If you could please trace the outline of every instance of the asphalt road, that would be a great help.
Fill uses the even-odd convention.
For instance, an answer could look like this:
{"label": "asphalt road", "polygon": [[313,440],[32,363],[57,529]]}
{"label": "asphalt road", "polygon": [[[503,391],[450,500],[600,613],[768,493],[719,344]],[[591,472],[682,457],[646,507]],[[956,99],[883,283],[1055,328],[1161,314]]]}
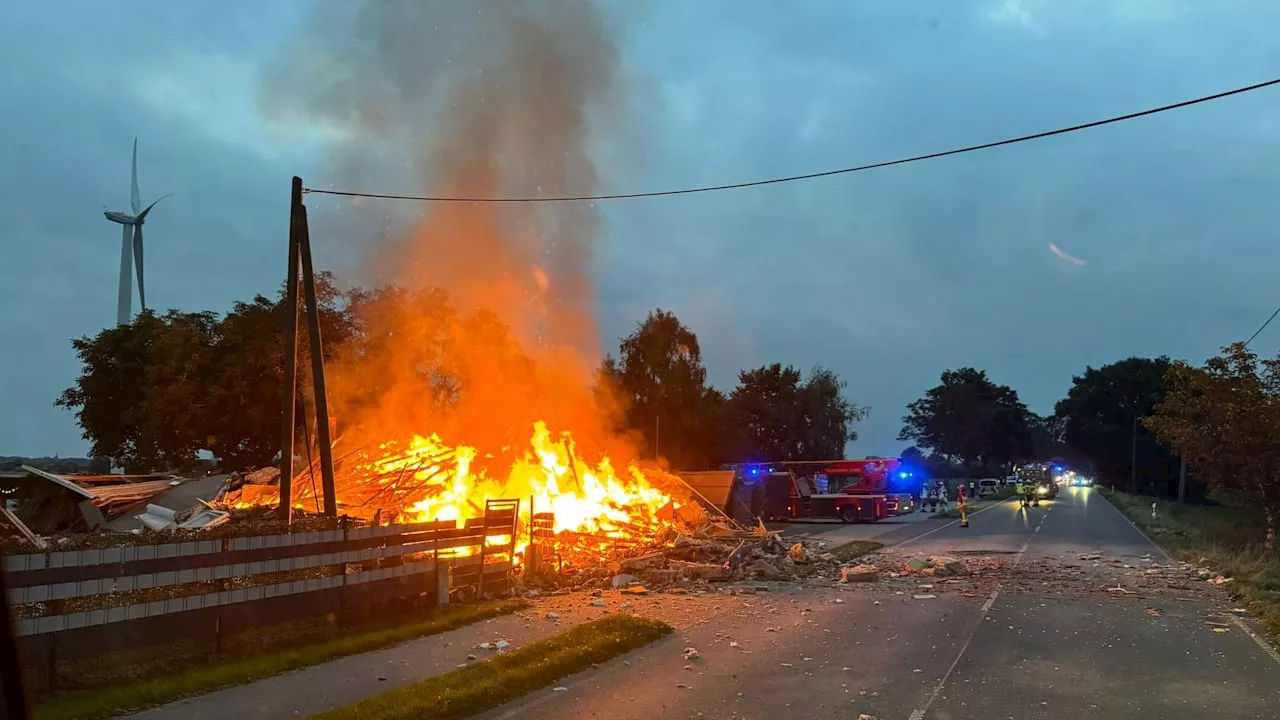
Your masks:
{"label": "asphalt road", "polygon": [[[1229,613],[1229,600],[1199,581],[1174,578],[1170,561],[1105,500],[1088,489],[1068,489],[1055,501],[1023,511],[1010,501],[974,514],[969,528],[941,521],[902,523],[875,538],[898,543],[879,560],[886,568],[910,554],[948,554],[999,570],[961,580],[896,578],[868,585],[773,586],[771,592],[731,596],[719,617],[652,646],[562,682],[559,690],[544,691],[482,716],[491,719],[848,718],[864,713],[884,719],[1102,718],[1111,719],[1191,718],[1270,720],[1280,717],[1280,656],[1254,636],[1248,623]],[[698,658],[685,660],[686,647],[697,648]]]}

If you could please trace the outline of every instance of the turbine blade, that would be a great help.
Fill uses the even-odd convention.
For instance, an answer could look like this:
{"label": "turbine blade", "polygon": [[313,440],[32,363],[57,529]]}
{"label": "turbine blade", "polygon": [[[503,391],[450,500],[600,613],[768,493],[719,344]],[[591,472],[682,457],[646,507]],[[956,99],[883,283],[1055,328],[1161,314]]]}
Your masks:
{"label": "turbine blade", "polygon": [[144,222],[147,215],[155,205],[159,203],[162,200],[173,195],[172,192],[159,198],[152,203],[144,210],[136,215],[136,221],[140,224]]}
{"label": "turbine blade", "polygon": [[132,247],[137,277],[140,306],[140,310],[144,312],[146,311],[144,276],[143,235],[142,223],[134,225],[133,243]]}
{"label": "turbine blade", "polygon": [[136,136],[133,147],[132,164],[131,187],[131,203],[134,214],[137,215],[141,208],[140,194],[138,185],[137,172],[137,140]]}

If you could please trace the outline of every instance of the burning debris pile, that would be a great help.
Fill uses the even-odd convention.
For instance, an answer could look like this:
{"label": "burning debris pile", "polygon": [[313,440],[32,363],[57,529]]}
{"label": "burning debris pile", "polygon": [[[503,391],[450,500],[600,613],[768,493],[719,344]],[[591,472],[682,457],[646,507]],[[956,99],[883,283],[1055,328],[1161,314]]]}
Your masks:
{"label": "burning debris pile", "polygon": [[[556,563],[574,568],[631,555],[638,551],[673,541],[678,533],[695,531],[709,520],[683,481],[659,470],[631,464],[617,471],[607,457],[591,463],[581,457],[570,434],[553,437],[545,423],[538,422],[523,453],[507,447],[500,453],[481,454],[474,446],[445,444],[438,436],[416,436],[404,444],[389,443],[350,452],[336,461],[335,493],[339,513],[365,523],[386,524],[470,520],[483,517],[487,500],[520,500],[516,545],[518,555],[529,545],[538,518],[545,523],[545,535],[554,536]],[[266,469],[242,478],[227,496],[227,506],[242,512],[279,504],[278,471]],[[293,480],[295,508],[304,512],[322,508],[323,500],[315,467],[305,469]]]}

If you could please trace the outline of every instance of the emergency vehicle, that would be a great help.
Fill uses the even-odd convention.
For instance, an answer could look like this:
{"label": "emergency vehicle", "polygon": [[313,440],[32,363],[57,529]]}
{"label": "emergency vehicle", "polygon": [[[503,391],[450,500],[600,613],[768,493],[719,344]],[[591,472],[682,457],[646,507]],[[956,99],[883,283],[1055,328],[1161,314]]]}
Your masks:
{"label": "emergency vehicle", "polygon": [[[911,493],[902,491],[918,484],[914,471],[896,459],[869,458],[852,460],[806,461],[759,464],[755,463],[734,465],[720,473],[680,473],[686,481],[706,497],[714,497],[717,506],[740,522],[758,518],[767,521],[783,521],[801,519],[838,519],[845,523],[877,521],[909,509],[912,504]],[[725,477],[731,470],[733,479]]]}

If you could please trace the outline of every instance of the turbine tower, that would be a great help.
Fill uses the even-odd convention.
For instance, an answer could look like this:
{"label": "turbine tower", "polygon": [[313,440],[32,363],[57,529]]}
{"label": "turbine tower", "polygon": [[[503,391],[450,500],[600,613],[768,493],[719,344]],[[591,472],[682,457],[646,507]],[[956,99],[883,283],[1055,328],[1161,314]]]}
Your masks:
{"label": "turbine tower", "polygon": [[155,205],[170,195],[162,196],[145,208],[141,208],[140,196],[137,177],[137,139],[135,138],[133,148],[131,186],[131,205],[132,213],[109,211],[103,213],[108,220],[122,225],[122,242],[118,297],[117,318],[118,326],[130,323],[132,312],[132,283],[131,270],[136,269],[141,311],[146,309],[144,278],[143,227],[146,217]]}

